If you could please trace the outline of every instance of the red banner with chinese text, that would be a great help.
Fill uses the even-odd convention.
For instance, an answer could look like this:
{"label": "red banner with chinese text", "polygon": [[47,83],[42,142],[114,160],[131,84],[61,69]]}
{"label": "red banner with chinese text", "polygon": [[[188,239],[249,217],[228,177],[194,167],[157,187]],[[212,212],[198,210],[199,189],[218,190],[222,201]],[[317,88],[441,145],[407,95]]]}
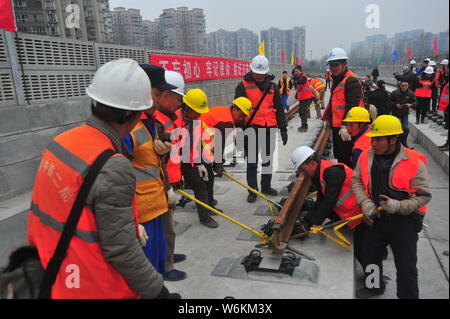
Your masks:
{"label": "red banner with chinese text", "polygon": [[246,61],[222,58],[204,57],[182,56],[166,55],[150,54],[149,57],[151,64],[160,66],[168,70],[179,72],[184,78],[185,82],[189,82],[228,78],[242,77],[250,71],[250,62]]}
{"label": "red banner with chinese text", "polygon": [[15,32],[16,30],[14,15],[14,13],[11,0],[0,0],[0,29],[4,29],[8,31]]}

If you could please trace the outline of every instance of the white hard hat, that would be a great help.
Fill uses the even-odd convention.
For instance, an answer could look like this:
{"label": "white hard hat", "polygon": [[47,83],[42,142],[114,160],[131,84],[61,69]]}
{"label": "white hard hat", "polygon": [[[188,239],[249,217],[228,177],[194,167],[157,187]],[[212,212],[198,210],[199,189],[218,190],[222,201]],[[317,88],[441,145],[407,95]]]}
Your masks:
{"label": "white hard hat", "polygon": [[429,74],[433,74],[434,72],[434,71],[433,67],[429,66],[424,70],[424,73]]}
{"label": "white hard hat", "polygon": [[429,58],[425,58],[424,61],[428,61],[428,63],[432,60]]}
{"label": "white hard hat", "polygon": [[176,89],[170,90],[182,96],[185,96],[185,83],[183,77],[180,73],[173,71],[169,71],[165,70],[165,76],[166,82],[172,85],[177,87],[177,89]]}
{"label": "white hard hat", "polygon": [[417,62],[415,60],[411,60],[410,64],[416,64]]}
{"label": "white hard hat", "polygon": [[302,146],[297,148],[293,151],[293,152],[291,156],[292,161],[295,168],[295,170],[297,170],[299,166],[303,164],[309,157],[315,153],[315,151],[309,147],[307,146]]}
{"label": "white hard hat", "polygon": [[348,58],[347,54],[345,50],[341,48],[333,48],[329,53],[327,57],[327,62],[338,60],[348,60]]}
{"label": "white hard hat", "polygon": [[128,58],[123,58],[107,62],[97,70],[91,83],[86,89],[86,94],[94,100],[107,106],[125,110],[136,111],[146,110],[152,107],[151,90],[151,83],[146,73],[139,65],[136,61]]}
{"label": "white hard hat", "polygon": [[436,66],[437,65],[435,61],[430,61],[429,64],[429,66]]}
{"label": "white hard hat", "polygon": [[259,74],[267,74],[269,71],[269,63],[268,59],[265,56],[259,55],[255,57],[254,57],[250,64],[250,69],[251,67],[252,72]]}
{"label": "white hard hat", "polygon": [[440,64],[443,65],[448,65],[449,62],[448,59],[443,59]]}
{"label": "white hard hat", "polygon": [[328,67],[326,71],[329,72],[330,70]]}

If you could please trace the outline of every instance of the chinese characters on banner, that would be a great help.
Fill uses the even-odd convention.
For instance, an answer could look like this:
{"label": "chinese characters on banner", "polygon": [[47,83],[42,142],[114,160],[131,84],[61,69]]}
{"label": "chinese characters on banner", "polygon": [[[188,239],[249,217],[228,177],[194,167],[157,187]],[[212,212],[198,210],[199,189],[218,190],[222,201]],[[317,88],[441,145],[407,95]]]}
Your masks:
{"label": "chinese characters on banner", "polygon": [[203,57],[181,56],[151,54],[149,57],[151,64],[160,66],[168,70],[179,72],[183,77],[186,83],[187,82],[199,81],[226,78],[231,78],[242,77],[250,71],[249,61],[245,61],[221,58]]}

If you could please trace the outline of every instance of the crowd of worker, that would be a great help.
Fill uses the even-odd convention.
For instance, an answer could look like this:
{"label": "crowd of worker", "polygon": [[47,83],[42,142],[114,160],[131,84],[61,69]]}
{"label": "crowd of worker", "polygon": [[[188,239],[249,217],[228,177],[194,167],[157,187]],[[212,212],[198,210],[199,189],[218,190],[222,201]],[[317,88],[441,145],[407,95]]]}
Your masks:
{"label": "crowd of worker", "polygon": [[[314,103],[318,120],[322,119],[331,130],[334,156],[338,163],[322,159],[309,147],[300,145],[292,155],[295,171],[311,178],[318,191],[315,208],[301,221],[305,231],[330,219],[345,219],[363,213],[363,218],[348,224],[355,232],[355,256],[366,271],[367,265],[378,265],[380,269],[379,286],[365,288],[356,295],[363,298],[383,293],[382,261],[387,245],[391,246],[397,269],[397,297],[402,298],[418,298],[417,242],[427,204],[431,199],[424,156],[406,145],[408,109],[415,106],[419,109],[416,97],[423,98],[436,82],[434,77],[428,79],[429,67],[423,70],[423,77],[411,82],[402,77],[399,89],[389,97],[397,111],[383,111],[382,97],[368,97],[361,81],[347,66],[348,57],[343,49],[335,48],[329,53],[325,85],[319,78],[308,77],[298,65],[292,71],[292,79],[284,72],[277,86],[269,72],[269,61],[263,56],[256,56],[250,64],[250,71],[236,87],[234,98],[229,106],[209,106],[207,94],[199,89],[186,90],[181,74],[148,64],[140,64],[130,59],[113,60],[99,68],[86,92],[92,100],[92,115],[85,124],[58,135],[43,153],[33,189],[28,228],[29,243],[36,246],[43,266],[49,269],[65,223],[78,201],[77,194],[84,186],[88,174],[105,151],[113,150],[102,166],[82,207],[82,213],[60,268],[77,264],[82,278],[78,289],[68,288],[63,270],[57,273],[51,291],[51,298],[181,298],[179,294],[169,292],[163,282],[183,280],[188,275],[174,266],[187,258],[185,254],[175,253],[176,241],[174,214],[176,207],[176,192],[187,186],[193,190],[195,198],[207,205],[197,204],[199,222],[207,228],[216,229],[219,225],[205,205],[215,209],[214,178],[225,173],[222,150],[228,135],[239,127],[246,132],[244,147],[246,162],[246,177],[248,186],[270,197],[279,194],[272,186],[272,167],[276,136],[279,130],[283,145],[287,145],[287,98],[293,91],[299,103],[300,132],[307,131],[310,104]],[[446,77],[438,103],[440,111],[448,106],[448,65],[444,71],[439,71],[441,79]],[[369,115],[369,104],[374,104],[379,111],[378,115]],[[258,153],[262,157],[260,184],[258,184]],[[249,191],[247,201],[254,203],[257,195]],[[332,94],[325,106],[325,92],[329,88]],[[415,95],[410,92],[410,82],[416,86]],[[378,81],[378,89],[382,91],[383,83]]]}

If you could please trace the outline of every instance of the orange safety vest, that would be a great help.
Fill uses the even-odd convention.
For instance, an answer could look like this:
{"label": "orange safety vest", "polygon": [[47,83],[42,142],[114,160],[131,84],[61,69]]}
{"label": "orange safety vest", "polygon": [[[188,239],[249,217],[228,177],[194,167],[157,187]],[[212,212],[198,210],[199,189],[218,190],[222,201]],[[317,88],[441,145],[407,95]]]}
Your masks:
{"label": "orange safety vest", "polygon": [[[102,152],[108,149],[115,149],[110,139],[98,129],[85,124],[70,130],[56,137],[44,151],[35,180],[28,223],[28,235],[30,243],[37,247],[42,265],[46,267],[53,254],[78,192],[83,182],[84,176],[88,169]],[[130,288],[121,274],[105,259],[100,242],[95,216],[88,206],[85,206],[64,260],[52,289],[51,297],[60,299],[139,298],[138,294]],[[79,276],[79,287],[71,287],[66,284],[75,275],[74,268]],[[134,216],[136,223],[136,237],[137,235],[137,212],[135,202],[133,202]],[[113,156],[124,156],[118,153]]]}
{"label": "orange safety vest", "polygon": [[440,98],[438,110],[444,112],[447,110],[449,102],[449,84],[447,83],[444,87]]}
{"label": "orange safety vest", "polygon": [[312,78],[314,79],[310,79],[310,84],[319,92],[321,90],[326,88],[325,84],[323,84],[323,83],[320,79],[316,78]]}
{"label": "orange safety vest", "polygon": [[[300,101],[305,100],[311,99],[313,96],[312,90],[311,89],[311,85],[308,79],[306,79],[306,83],[304,84],[297,84],[296,87],[296,99]],[[306,77],[306,75],[302,74],[303,75],[299,78],[303,77]]]}
{"label": "orange safety vest", "polygon": [[427,80],[420,80],[419,83],[420,83],[424,86],[423,87],[415,89],[415,96],[418,97],[425,97],[430,98],[432,95],[432,90],[431,88],[432,82]]}
{"label": "orange safety vest", "polygon": [[[327,108],[324,113],[324,117],[330,110],[329,109],[331,106],[332,118],[332,127],[342,127],[342,121],[344,117],[347,104],[345,98],[345,85],[347,81],[350,77],[359,78],[350,70],[348,70],[343,79],[334,89],[331,94],[331,97],[329,102]],[[363,98],[363,93],[361,88],[361,95],[360,102],[358,106],[365,107],[365,104]]]}
{"label": "orange safety vest", "polygon": [[179,156],[179,151],[182,146],[182,142],[178,133],[173,131],[179,128],[183,128],[183,122],[180,108],[175,113],[177,119],[173,121],[166,115],[157,109],[154,114],[157,121],[162,124],[164,128],[164,132],[171,133],[172,143],[174,146],[167,161],[166,169],[168,176],[169,183],[176,183],[180,181],[182,177],[181,168],[181,162],[180,158],[176,159],[177,155]]}
{"label": "orange safety vest", "polygon": [[[257,125],[267,127],[272,127],[277,125],[276,112],[275,106],[273,101],[275,92],[272,86],[269,92],[265,97],[257,113],[253,119],[251,125]],[[247,98],[251,101],[253,106],[256,107],[263,96],[263,92],[259,89],[255,83],[244,80],[242,82],[244,86]],[[252,109],[252,113],[255,111]]]}
{"label": "orange safety vest", "polygon": [[[225,106],[217,106],[210,108],[209,112],[201,115],[201,120],[211,131],[215,136],[216,128],[217,124],[223,122],[230,123],[234,126],[234,122],[230,108],[231,107]],[[216,136],[214,137],[207,142],[205,140],[205,148],[208,148],[214,155],[214,143]],[[205,152],[207,157],[209,155],[204,148],[204,154]],[[206,139],[209,136],[205,133],[202,133],[206,135]]]}
{"label": "orange safety vest", "polygon": [[[395,166],[391,167],[392,176],[390,181],[391,187],[399,191],[404,191],[411,195],[417,191],[411,187],[411,181],[415,176],[419,168],[421,162],[426,166],[426,156],[418,152],[408,148],[402,147],[407,153],[409,159],[399,161]],[[359,159],[361,177],[366,190],[366,194],[371,198],[370,191],[371,187],[370,183],[371,177],[371,167],[369,167],[369,149],[362,152]],[[423,206],[417,210],[423,215],[425,215],[428,206]]]}
{"label": "orange safety vest", "polygon": [[[286,80],[287,86],[286,91],[287,95],[290,95],[291,93],[291,89],[289,87],[289,83],[291,80],[291,78],[287,77]],[[279,92],[281,93],[279,94],[283,94],[284,88],[284,81],[282,77],[279,82],[281,83]]]}
{"label": "orange safety vest", "polygon": [[439,88],[440,86],[440,81],[439,81],[441,74],[440,70],[437,70],[435,73],[435,80],[434,82],[436,87]]}
{"label": "orange safety vest", "polygon": [[[337,164],[327,160],[322,160],[320,164],[320,181],[322,194],[325,194],[326,188],[326,182],[324,179],[324,173],[325,169],[335,165],[342,165],[345,171],[346,177],[338,197],[337,201],[333,210],[343,220],[357,215],[361,213],[361,207],[357,204],[356,199],[351,187],[351,179],[353,174],[353,170],[346,165],[341,163]],[[348,223],[349,228],[353,229],[361,223],[361,219],[359,219]]]}
{"label": "orange safety vest", "polygon": [[369,127],[366,132],[359,137],[354,143],[352,151],[357,150],[364,151],[368,150],[371,146],[371,138],[365,135],[370,132],[370,127]]}

